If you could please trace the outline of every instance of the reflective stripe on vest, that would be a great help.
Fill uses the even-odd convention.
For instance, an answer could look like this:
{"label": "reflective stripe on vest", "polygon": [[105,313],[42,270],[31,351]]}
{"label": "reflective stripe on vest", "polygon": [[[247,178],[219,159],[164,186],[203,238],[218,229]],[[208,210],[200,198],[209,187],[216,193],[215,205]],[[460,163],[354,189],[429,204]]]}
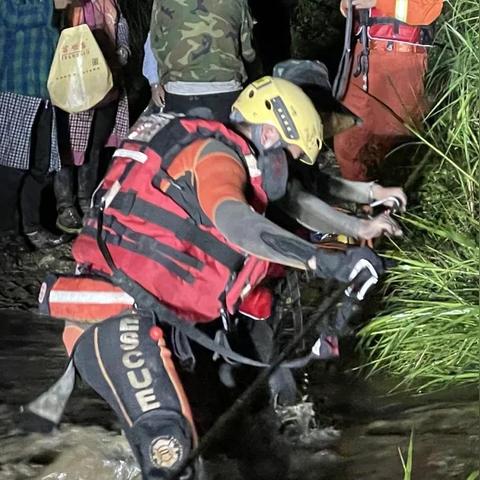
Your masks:
{"label": "reflective stripe on vest", "polygon": [[56,278],[52,276],[42,284],[39,300],[40,304],[46,304],[48,309],[39,310],[52,316],[73,321],[90,323],[100,321],[112,316],[117,315],[131,308],[134,303],[134,299],[120,288],[102,279],[76,276],[63,276]]}
{"label": "reflective stripe on vest", "polygon": [[402,22],[407,22],[408,7],[409,1],[407,0],[396,0],[395,9],[395,18],[401,21]]}

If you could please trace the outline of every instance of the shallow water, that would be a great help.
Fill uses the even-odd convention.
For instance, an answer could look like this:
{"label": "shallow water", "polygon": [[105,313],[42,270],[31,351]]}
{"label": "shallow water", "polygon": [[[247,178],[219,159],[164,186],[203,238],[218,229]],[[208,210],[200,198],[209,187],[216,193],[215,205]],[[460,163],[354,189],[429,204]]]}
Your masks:
{"label": "shallow water", "polygon": [[[291,461],[290,473],[285,475],[285,480],[358,479],[387,480],[404,478],[398,448],[402,449],[405,457],[411,431],[414,427],[414,479],[466,479],[471,472],[478,468],[479,438],[479,408],[476,393],[471,391],[449,392],[429,397],[387,396],[384,384],[378,381],[370,382],[319,364],[310,370],[309,401],[279,412],[284,422],[284,432]],[[55,380],[66,364],[60,340],[61,325],[48,318],[13,310],[0,310],[0,335],[2,339],[0,350],[0,480],[40,479],[45,480],[134,480],[139,473],[124,437],[120,434],[116,420],[102,401],[86,387],[77,388],[69,404],[63,424],[58,431],[48,435],[36,434],[21,435],[16,424],[19,406],[29,401]],[[241,478],[235,461],[217,455],[206,459],[208,478],[212,480]]]}

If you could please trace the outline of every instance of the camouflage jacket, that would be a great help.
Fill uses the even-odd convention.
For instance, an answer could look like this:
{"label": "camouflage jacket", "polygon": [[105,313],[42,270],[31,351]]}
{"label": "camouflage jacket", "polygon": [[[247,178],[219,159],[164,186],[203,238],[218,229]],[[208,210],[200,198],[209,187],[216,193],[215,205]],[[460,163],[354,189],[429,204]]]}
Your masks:
{"label": "camouflage jacket", "polygon": [[252,46],[252,32],[253,22],[246,0],[154,0],[152,12],[151,31],[151,45],[158,63],[160,82],[164,84],[170,81],[201,82],[222,82],[236,80],[243,83],[246,79],[246,74],[243,59],[249,63],[255,59],[255,52]]}

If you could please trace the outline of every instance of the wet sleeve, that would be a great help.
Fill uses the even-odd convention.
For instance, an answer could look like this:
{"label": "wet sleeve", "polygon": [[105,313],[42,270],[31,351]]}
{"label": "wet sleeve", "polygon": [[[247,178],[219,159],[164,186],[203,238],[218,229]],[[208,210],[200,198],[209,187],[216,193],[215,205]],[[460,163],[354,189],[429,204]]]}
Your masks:
{"label": "wet sleeve", "polygon": [[242,19],[240,33],[241,50],[242,56],[245,60],[250,63],[254,61],[256,56],[255,51],[253,47],[253,20],[248,4],[246,0],[242,0]]}
{"label": "wet sleeve", "polygon": [[328,189],[329,194],[337,198],[357,203],[366,204],[371,202],[374,198],[370,198],[371,194],[371,189],[374,182],[367,182],[351,181],[338,177],[330,176],[327,181]]}
{"label": "wet sleeve", "polygon": [[437,19],[441,13],[443,6],[443,0],[377,0],[376,7],[389,17],[393,17],[403,22],[413,25],[429,25]]}
{"label": "wet sleeve", "polygon": [[278,205],[282,210],[299,223],[309,229],[326,233],[330,233],[343,234],[349,236],[358,237],[359,229],[361,225],[361,220],[353,216],[341,212],[333,208],[317,197],[305,191],[301,186],[300,182],[296,181],[292,181],[289,185],[288,193]]}

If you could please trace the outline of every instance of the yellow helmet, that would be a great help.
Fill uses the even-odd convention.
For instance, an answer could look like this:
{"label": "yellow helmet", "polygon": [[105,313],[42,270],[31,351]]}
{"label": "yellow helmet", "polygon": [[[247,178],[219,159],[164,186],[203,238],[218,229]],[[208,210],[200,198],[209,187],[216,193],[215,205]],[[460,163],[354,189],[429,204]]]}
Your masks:
{"label": "yellow helmet", "polygon": [[298,146],[305,154],[300,160],[312,166],[322,146],[323,134],[323,126],[319,115],[312,102],[301,88],[289,81],[279,78],[265,76],[247,86],[242,92],[232,106],[232,112],[238,111],[245,121],[254,125],[267,124],[274,126],[280,134],[282,139],[285,143]]}

